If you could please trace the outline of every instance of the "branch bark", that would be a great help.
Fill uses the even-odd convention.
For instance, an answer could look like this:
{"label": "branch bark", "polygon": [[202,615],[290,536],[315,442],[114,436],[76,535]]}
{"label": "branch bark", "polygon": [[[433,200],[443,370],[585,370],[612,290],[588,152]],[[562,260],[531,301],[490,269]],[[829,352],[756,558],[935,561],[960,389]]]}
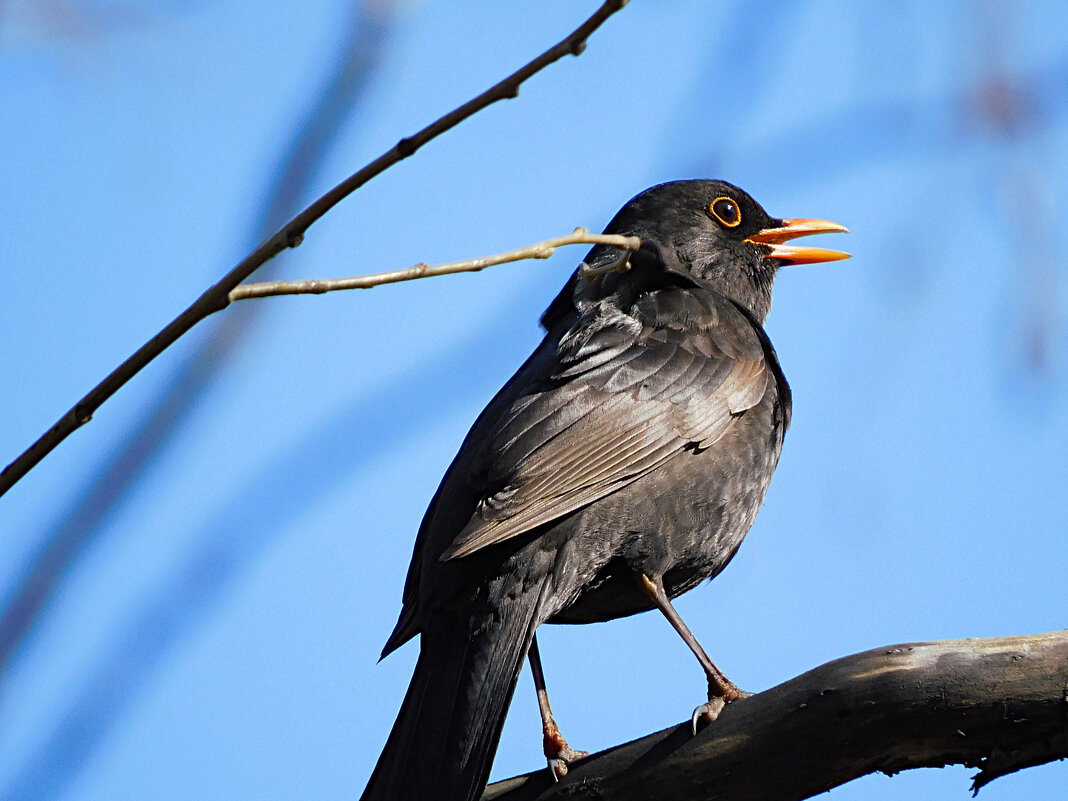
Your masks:
{"label": "branch bark", "polygon": [[765,692],[727,706],[717,721],[693,737],[687,723],[593,755],[573,765],[565,778],[555,785],[545,769],[489,786],[483,801],[530,801],[534,799],[590,798],[627,801],[652,798],[789,801],[807,798],[869,773],[960,764],[981,769],[972,782],[975,790],[998,777],[1026,767],[1068,757],[1068,630],[1036,635],[904,644],[880,648],[833,661]]}
{"label": "branch bark", "polygon": [[624,6],[629,0],[605,0],[598,10],[568,36],[511,75],[415,134],[400,140],[395,146],[336,186],[301,212],[205,292],[190,306],[79,401],[33,444],[0,473],[0,497],[73,432],[90,421],[95,411],[136,374],[200,321],[230,305],[229,293],[261,266],[286,249],[299,246],[308,228],[345,197],[388,168],[413,154],[425,144],[496,101],[517,97],[521,83],[567,54],[580,55],[585,48],[587,38],[610,17]]}

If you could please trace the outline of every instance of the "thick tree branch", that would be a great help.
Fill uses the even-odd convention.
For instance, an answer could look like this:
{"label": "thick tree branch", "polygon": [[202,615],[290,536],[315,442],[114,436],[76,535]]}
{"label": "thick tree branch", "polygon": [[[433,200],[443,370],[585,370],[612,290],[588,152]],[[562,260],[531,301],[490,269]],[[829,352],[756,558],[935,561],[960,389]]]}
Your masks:
{"label": "thick tree branch", "polygon": [[545,769],[489,786],[485,801],[529,801],[533,799],[691,799],[793,801],[813,796],[868,773],[960,764],[981,768],[972,785],[976,790],[993,779],[1023,768],[1068,757],[1068,634],[1067,630],[1038,635],[904,644],[876,649],[831,662],[767,691],[727,706],[718,720],[693,738],[687,723],[608,750],[573,765],[567,776],[555,786]]}
{"label": "thick tree branch", "polygon": [[195,302],[101,382],[64,415],[32,445],[0,473],[0,497],[69,435],[89,421],[100,406],[144,367],[203,319],[229,305],[229,293],[256,270],[285,249],[298,246],[308,228],[341,200],[383,171],[416,152],[420,147],[479,111],[500,100],[516,97],[523,82],[544,68],[568,54],[579,55],[584,49],[587,38],[606,20],[625,5],[628,0],[606,0],[596,12],[566,38],[505,79],[415,134],[399,141],[395,146],[326,193],[289,222],[198,298]]}
{"label": "thick tree branch", "polygon": [[[625,257],[642,246],[639,237],[604,234],[590,234],[588,230],[580,227],[568,235],[550,239],[525,247],[490,256],[434,265],[420,263],[404,269],[346,278],[267,282],[241,285],[230,291],[230,301],[282,295],[303,294],[320,294],[340,290],[361,289],[420,278],[467,272],[476,272],[491,266],[528,259],[547,259],[553,255],[557,247],[575,244],[608,245],[621,248]],[[622,257],[614,269],[627,269],[630,262]]]}

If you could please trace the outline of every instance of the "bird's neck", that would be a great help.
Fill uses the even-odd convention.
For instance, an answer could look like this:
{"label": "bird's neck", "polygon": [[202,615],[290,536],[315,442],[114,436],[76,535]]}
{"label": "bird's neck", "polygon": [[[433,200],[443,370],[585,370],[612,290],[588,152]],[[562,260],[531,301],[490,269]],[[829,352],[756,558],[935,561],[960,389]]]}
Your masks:
{"label": "bird's neck", "polygon": [[744,272],[721,276],[717,276],[716,279],[708,282],[711,287],[748,311],[752,318],[762,326],[771,308],[771,298],[774,273],[751,275]]}

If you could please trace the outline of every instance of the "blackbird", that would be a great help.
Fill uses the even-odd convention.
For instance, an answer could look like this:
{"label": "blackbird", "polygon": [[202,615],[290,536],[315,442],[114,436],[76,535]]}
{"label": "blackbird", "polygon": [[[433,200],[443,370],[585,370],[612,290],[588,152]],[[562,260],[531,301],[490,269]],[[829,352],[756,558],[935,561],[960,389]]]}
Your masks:
{"label": "blackbird", "polygon": [[542,709],[546,755],[558,775],[581,753],[569,748],[551,720],[534,633],[540,623],[589,623],[660,608],[697,656],[708,678],[708,700],[693,716],[711,719],[729,702],[746,696],[713,665],[668,600],[717,575],[733,556],[754,521],[776,465],[791,413],[791,392],[762,325],[770,307],[773,278],[781,265],[827,261],[849,257],[836,251],[782,244],[798,236],[847,230],[824,220],[772,218],[744,191],[723,181],[689,180],[656,185],[626,203],[605,232],[641,237],[636,252],[597,245],[541,317],[546,337],[476,420],[441,482],[420,527],[403,593],[401,616],[383,651],[383,657],[419,634],[420,652],[414,676],[362,799],[472,801],[483,791],[519,672],[530,654]]}

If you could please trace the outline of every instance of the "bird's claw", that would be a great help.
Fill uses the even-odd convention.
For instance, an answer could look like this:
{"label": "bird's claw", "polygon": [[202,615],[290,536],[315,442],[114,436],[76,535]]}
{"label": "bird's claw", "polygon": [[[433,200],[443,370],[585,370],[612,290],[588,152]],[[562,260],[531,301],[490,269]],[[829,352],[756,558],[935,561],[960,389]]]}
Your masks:
{"label": "bird's claw", "polygon": [[571,763],[583,758],[589,756],[589,752],[578,751],[569,747],[565,742],[562,748],[551,754],[546,754],[548,767],[554,781],[557,782],[562,778],[567,775],[569,767]]}
{"label": "bird's claw", "polygon": [[735,687],[729,698],[719,695],[710,696],[707,702],[696,707],[692,715],[691,722],[692,733],[696,735],[700,728],[716,720],[727,704],[734,701],[751,697],[755,694],[741,690]]}
{"label": "bird's claw", "polygon": [[696,735],[702,725],[706,725],[716,720],[726,705],[726,701],[723,697],[717,696],[709,699],[709,701],[696,707],[692,715],[691,722],[692,734]]}
{"label": "bird's claw", "polygon": [[559,782],[562,777],[566,776],[568,770],[568,766],[566,761],[559,759],[551,758],[547,760],[548,768],[553,779],[554,783]]}

